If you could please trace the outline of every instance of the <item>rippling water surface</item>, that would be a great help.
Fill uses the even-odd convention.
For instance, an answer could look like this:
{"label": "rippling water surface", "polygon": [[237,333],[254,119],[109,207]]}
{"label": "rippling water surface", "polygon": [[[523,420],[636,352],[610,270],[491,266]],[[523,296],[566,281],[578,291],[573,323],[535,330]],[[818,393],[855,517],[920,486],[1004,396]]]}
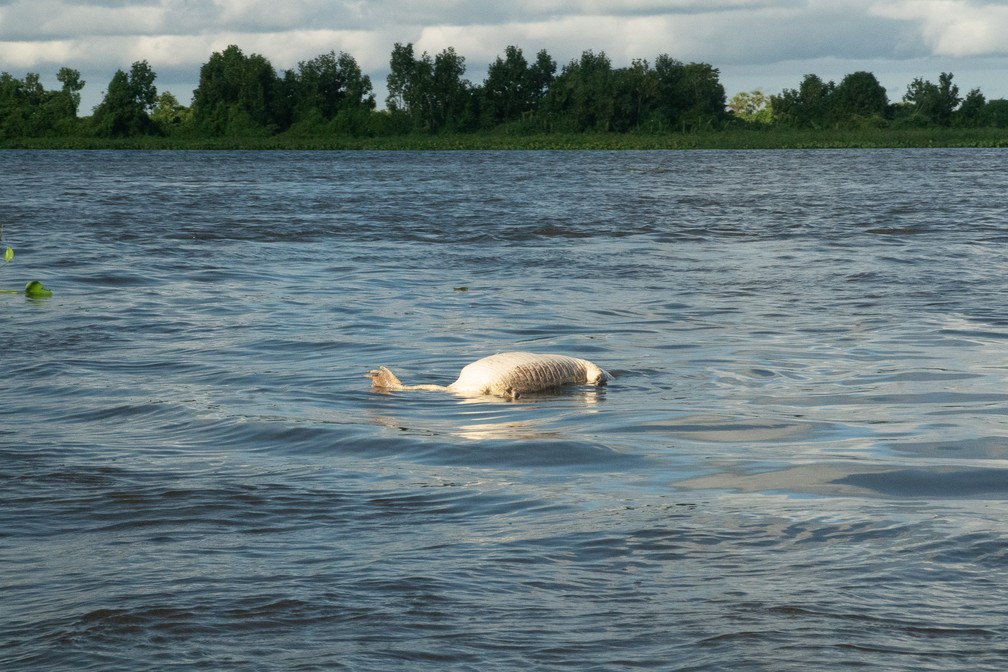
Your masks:
{"label": "rippling water surface", "polygon": [[[48,300],[0,294],[0,670],[654,669],[659,670],[1003,670],[1008,656],[1008,218],[1008,154],[1000,150],[797,152],[451,153],[0,152],[0,222],[17,258],[0,272],[3,289],[38,278],[55,292]],[[609,387],[505,401],[420,392],[372,394],[363,373],[384,363],[407,382],[450,383],[464,364],[489,354],[513,349],[574,354],[595,361],[618,377]]]}

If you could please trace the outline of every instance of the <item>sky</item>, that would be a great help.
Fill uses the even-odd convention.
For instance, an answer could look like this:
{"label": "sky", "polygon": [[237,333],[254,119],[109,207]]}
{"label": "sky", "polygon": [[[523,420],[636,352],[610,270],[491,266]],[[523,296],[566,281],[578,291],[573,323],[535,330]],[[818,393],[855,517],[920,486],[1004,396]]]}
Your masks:
{"label": "sky", "polygon": [[937,83],[940,72],[952,72],[962,95],[976,87],[989,99],[1008,97],[1008,0],[476,0],[0,0],[0,70],[22,79],[27,72],[38,72],[47,88],[59,88],[55,73],[63,66],[77,69],[86,82],[79,114],[88,115],[101,100],[115,71],[145,59],[155,72],[158,91],[170,91],[184,104],[190,104],[202,64],[231,44],[266,57],[280,73],[321,54],[344,51],[352,55],[373,83],[379,108],[384,106],[389,57],[394,43],[413,43],[416,52],[434,55],[450,46],[466,59],[465,79],[482,84],[488,67],[510,44],[521,48],[530,62],[544,48],[561,67],[587,50],[605,51],[616,68],[665,53],[683,62],[704,62],[718,68],[727,95],[758,89],[770,95],[798,86],[806,73],[838,82],[847,74],[862,70],[874,73],[895,103],[917,76]]}

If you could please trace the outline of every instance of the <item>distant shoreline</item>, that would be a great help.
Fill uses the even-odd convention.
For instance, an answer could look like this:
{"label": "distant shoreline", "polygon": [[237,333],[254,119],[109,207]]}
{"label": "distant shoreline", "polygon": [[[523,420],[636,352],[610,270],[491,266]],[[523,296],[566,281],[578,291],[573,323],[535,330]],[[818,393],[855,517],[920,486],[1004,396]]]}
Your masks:
{"label": "distant shoreline", "polygon": [[627,133],[517,134],[473,133],[439,134],[416,134],[374,137],[308,137],[286,134],[263,137],[219,137],[142,136],[119,139],[87,137],[60,137],[9,139],[0,141],[0,149],[95,150],[380,150],[675,150],[708,149],[738,150],[757,149],[984,148],[1008,148],[1008,128],[952,128],[817,130],[769,129],[731,129],[692,133],[645,134]]}

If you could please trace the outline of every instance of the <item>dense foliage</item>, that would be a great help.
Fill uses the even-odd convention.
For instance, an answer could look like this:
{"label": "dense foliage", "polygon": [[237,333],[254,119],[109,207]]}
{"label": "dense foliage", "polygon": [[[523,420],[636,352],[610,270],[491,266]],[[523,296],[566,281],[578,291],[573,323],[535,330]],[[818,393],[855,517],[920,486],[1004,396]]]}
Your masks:
{"label": "dense foliage", "polygon": [[84,85],[79,72],[68,68],[62,68],[57,76],[63,88],[58,91],[46,91],[42,85],[38,74],[29,72],[22,81],[5,72],[0,75],[0,138],[37,137],[66,136],[77,132],[77,113],[80,102],[80,91]]}
{"label": "dense foliage", "polygon": [[987,100],[977,88],[961,96],[951,73],[941,73],[936,84],[919,77],[909,84],[901,100],[891,104],[885,90],[871,72],[853,72],[836,83],[808,73],[797,87],[771,96],[759,91],[738,93],[728,101],[717,69],[708,64],[679,62],[665,53],[650,61],[637,59],[627,67],[614,67],[605,52],[587,51],[562,67],[543,49],[530,61],[519,47],[511,46],[489,66],[485,81],[477,85],[465,79],[466,61],[451,47],[437,54],[416,54],[413,44],[395,44],[391,53],[385,110],[377,110],[372,83],[350,54],[331,52],[298,64],[296,69],[278,73],[264,56],[245,53],[235,45],[213,54],[201,70],[191,107],[184,106],[170,93],[157,94],[154,71],[146,61],[134,62],[129,71],[117,70],[91,117],[77,117],[83,83],[78,71],[63,67],[58,74],[62,89],[47,92],[34,72],[20,80],[7,73],[0,74],[0,141],[35,139],[66,146],[141,139],[171,138],[175,144],[221,145],[235,139],[262,144],[281,137],[288,144],[310,139],[369,139],[490,134],[524,138],[606,134],[663,135],[726,133],[738,139],[745,133],[845,132],[869,129],[1008,129],[1008,100]]}

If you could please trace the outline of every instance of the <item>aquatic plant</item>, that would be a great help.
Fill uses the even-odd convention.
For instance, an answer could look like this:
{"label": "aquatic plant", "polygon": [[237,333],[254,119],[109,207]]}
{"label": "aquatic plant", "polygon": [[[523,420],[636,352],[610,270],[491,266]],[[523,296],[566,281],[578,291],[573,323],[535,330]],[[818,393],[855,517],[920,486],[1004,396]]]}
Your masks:
{"label": "aquatic plant", "polygon": [[[32,298],[36,298],[52,296],[52,291],[46,288],[40,281],[33,280],[28,282],[23,290],[26,296]],[[14,250],[10,246],[6,246],[2,257],[3,262],[0,266],[2,268],[11,262],[14,257]],[[21,292],[18,290],[0,290],[0,293],[11,294],[16,294]],[[3,226],[0,222],[0,241],[2,241],[3,235]]]}
{"label": "aquatic plant", "polygon": [[43,286],[42,282],[35,280],[27,282],[24,291],[27,297],[34,298],[47,297],[52,296],[53,292]]}

